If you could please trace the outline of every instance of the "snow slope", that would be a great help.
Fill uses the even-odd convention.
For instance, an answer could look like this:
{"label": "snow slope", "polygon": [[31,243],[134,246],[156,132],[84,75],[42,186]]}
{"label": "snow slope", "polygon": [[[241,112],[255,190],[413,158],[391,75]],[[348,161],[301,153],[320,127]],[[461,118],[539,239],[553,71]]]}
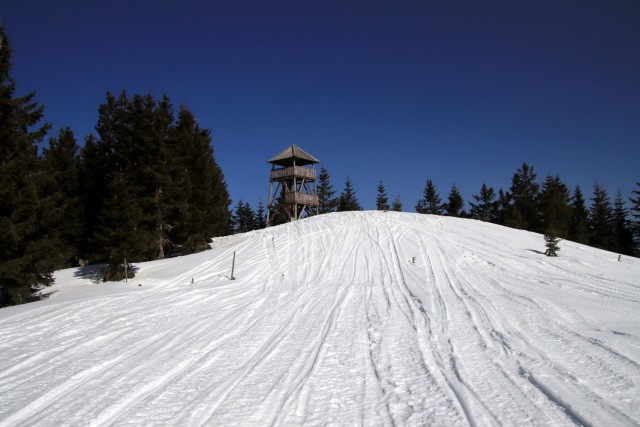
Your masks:
{"label": "snow slope", "polygon": [[[128,283],[97,283],[91,269],[60,271],[50,300],[0,310],[0,425],[345,425],[640,425],[640,261],[565,241],[561,243],[560,258],[545,258],[543,236],[475,221],[406,213],[352,212],[324,215],[273,228],[215,240],[213,250],[187,257],[140,264],[137,277]],[[235,281],[229,280],[233,250],[237,252]]]}

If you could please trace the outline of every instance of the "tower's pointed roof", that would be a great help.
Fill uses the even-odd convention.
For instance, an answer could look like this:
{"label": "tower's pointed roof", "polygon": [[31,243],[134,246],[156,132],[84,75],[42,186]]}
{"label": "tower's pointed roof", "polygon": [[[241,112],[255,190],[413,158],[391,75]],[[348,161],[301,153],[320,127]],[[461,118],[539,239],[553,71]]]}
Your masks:
{"label": "tower's pointed roof", "polygon": [[294,161],[296,165],[300,166],[305,165],[319,163],[319,160],[318,160],[297,146],[293,144],[269,160],[267,162],[281,166],[288,166],[293,165]]}

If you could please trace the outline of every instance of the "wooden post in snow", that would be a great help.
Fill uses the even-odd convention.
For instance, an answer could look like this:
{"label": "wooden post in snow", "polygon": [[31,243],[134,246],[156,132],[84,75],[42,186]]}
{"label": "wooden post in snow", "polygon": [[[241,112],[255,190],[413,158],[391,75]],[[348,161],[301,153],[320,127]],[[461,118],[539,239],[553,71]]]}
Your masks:
{"label": "wooden post in snow", "polygon": [[235,262],[236,253],[235,250],[233,254],[232,267],[230,280],[235,280],[234,274]]}
{"label": "wooden post in snow", "polygon": [[124,258],[125,277],[125,281],[127,284],[128,280],[128,270],[126,258]]}

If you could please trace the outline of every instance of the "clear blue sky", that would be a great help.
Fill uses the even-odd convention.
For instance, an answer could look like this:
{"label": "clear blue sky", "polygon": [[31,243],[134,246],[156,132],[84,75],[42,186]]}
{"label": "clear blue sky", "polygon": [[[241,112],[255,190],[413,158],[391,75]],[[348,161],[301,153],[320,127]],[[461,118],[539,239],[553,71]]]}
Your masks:
{"label": "clear blue sky", "polygon": [[483,184],[508,189],[512,175],[524,161],[534,166],[541,182],[547,174],[558,174],[571,189],[578,183],[589,198],[596,180],[606,187],[612,200],[619,189],[628,198],[640,175],[640,0],[566,1],[306,1],[159,1],[67,1],[2,0],[0,14],[14,50],[12,75],[17,82],[19,95],[35,90],[57,135],[58,128],[70,125],[80,142],[92,131],[107,91],[167,95],[176,104],[184,103],[193,110],[201,126],[212,130],[216,158],[224,171],[231,197],[255,203],[268,197],[269,158],[293,143],[315,156],[330,172],[334,189],[341,191],[349,175],[363,207],[374,209],[377,181],[384,181],[390,200],[399,194],[406,210],[412,212],[427,179],[432,179],[444,201],[454,181],[468,202]]}

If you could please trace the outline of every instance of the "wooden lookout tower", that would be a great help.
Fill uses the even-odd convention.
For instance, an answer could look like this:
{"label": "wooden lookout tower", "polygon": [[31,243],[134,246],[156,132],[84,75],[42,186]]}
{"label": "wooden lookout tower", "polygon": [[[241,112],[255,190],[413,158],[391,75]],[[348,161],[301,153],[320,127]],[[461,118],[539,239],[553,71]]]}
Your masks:
{"label": "wooden lookout tower", "polygon": [[316,173],[314,165],[320,162],[318,160],[295,145],[291,146],[267,161],[273,165],[270,175],[270,186],[267,215],[267,225],[271,225],[276,217],[282,217],[286,222],[301,219],[304,215],[317,214],[319,205],[319,201],[316,189]]}

